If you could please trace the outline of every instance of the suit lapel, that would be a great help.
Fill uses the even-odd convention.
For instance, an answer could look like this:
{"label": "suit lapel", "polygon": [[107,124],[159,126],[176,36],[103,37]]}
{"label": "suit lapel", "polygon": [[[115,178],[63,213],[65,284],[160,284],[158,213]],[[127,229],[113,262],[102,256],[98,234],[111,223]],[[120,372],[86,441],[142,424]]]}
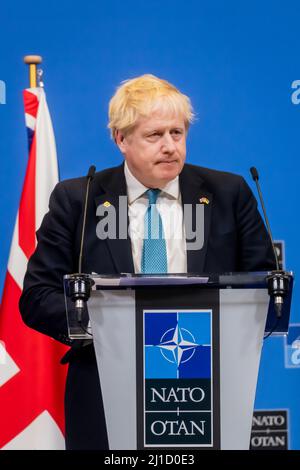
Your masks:
{"label": "suit lapel", "polygon": [[[213,195],[205,188],[203,179],[189,168],[188,166],[185,166],[179,178],[182,201],[185,218],[185,222],[186,236],[190,231],[190,227],[187,227],[188,218],[186,216],[187,205],[190,205],[189,209],[192,213],[192,229],[194,233],[196,229],[196,205],[200,203],[200,199],[206,198],[208,203],[203,202],[204,210],[204,240],[203,247],[198,250],[187,250],[187,269],[189,273],[202,273],[204,269],[205,261],[210,230],[211,222],[211,216]],[[187,240],[187,243],[191,245],[191,240]],[[198,223],[203,223],[202,221],[198,221]]]}
{"label": "suit lapel", "polygon": [[94,199],[96,207],[109,204],[114,207],[116,218],[116,238],[106,238],[105,241],[107,244],[112,260],[115,269],[117,273],[133,273],[134,269],[131,246],[131,241],[128,234],[128,209],[126,184],[124,172],[124,166],[122,165],[116,169],[112,177],[101,185],[100,194]]}

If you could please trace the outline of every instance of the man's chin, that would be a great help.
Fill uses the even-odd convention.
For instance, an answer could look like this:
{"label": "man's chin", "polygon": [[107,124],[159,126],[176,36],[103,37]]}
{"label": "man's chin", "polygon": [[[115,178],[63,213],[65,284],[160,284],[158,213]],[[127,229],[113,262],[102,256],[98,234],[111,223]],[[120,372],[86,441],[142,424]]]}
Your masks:
{"label": "man's chin", "polygon": [[177,170],[161,172],[159,176],[157,176],[156,181],[157,182],[156,187],[160,187],[164,186],[168,183],[173,180],[179,175],[180,171]]}
{"label": "man's chin", "polygon": [[162,179],[169,179],[169,180],[173,179],[177,176],[178,176],[182,169],[181,165],[180,165],[176,162],[170,164],[169,163],[165,164],[165,163],[160,166],[159,169],[159,175],[161,178]]}

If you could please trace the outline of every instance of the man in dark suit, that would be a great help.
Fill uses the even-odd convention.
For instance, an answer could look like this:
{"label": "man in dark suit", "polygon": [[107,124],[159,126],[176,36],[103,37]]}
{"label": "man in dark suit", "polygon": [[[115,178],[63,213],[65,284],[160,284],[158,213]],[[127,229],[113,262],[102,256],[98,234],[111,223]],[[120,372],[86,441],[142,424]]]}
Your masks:
{"label": "man in dark suit", "polygon": [[[114,139],[125,159],[124,165],[98,172],[91,183],[87,211],[85,240],[82,271],[88,273],[117,274],[125,272],[134,273],[153,272],[145,257],[145,215],[152,204],[156,205],[163,228],[163,235],[159,249],[163,248],[166,259],[165,268],[158,268],[160,272],[176,273],[189,272],[218,272],[270,270],[276,267],[270,241],[257,208],[256,200],[243,178],[232,174],[185,164],[187,131],[193,117],[192,109],[188,98],[167,82],[150,75],[146,75],[123,83],[110,102],[110,128]],[[21,315],[27,325],[64,343],[71,344],[68,339],[63,288],[63,275],[77,272],[86,184],[86,177],[60,182],[52,193],[49,209],[37,234],[38,244],[35,252],[29,262],[20,304]],[[62,362],[69,362],[65,401],[66,419],[66,444],[68,449],[108,449],[100,385],[93,344],[76,340]],[[204,209],[204,218],[197,222],[203,231],[203,245],[196,250],[186,243],[188,229],[184,215],[185,208],[190,208],[195,216],[195,207],[201,203]],[[97,207],[113,206],[116,211],[116,237],[103,237],[99,233]],[[119,212],[125,207],[120,204],[120,196],[128,198],[123,216],[129,223],[129,237],[119,238]],[[151,203],[149,194],[155,193],[156,201]],[[159,258],[153,247],[152,260]],[[167,216],[172,211],[172,218]]]}

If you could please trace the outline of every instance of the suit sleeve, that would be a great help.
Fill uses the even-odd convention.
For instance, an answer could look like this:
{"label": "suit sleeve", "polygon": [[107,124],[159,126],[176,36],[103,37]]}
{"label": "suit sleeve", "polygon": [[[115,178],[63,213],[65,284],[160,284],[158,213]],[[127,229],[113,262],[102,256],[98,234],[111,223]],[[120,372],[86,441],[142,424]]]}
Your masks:
{"label": "suit sleeve", "polygon": [[275,259],[270,238],[266,229],[263,221],[257,207],[257,202],[251,190],[244,179],[240,178],[240,183],[236,209],[238,233],[238,271],[266,271],[276,269]]}
{"label": "suit sleeve", "polygon": [[64,183],[59,183],[55,188],[51,196],[49,204],[49,211],[45,216],[41,226],[37,233],[38,244],[34,253],[30,259],[24,281],[23,293],[20,299],[19,307],[24,322],[30,327],[40,332],[50,336],[66,344],[70,343],[67,334],[67,326],[63,285],[63,275],[74,272],[75,268],[74,257],[74,245],[75,219],[80,217],[80,213],[76,215],[76,207],[72,207]]}

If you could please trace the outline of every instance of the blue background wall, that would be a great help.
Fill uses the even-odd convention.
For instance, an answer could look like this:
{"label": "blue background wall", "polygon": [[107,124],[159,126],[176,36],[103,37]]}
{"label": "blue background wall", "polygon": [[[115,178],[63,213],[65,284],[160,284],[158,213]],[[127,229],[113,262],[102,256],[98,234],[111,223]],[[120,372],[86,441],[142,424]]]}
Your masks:
{"label": "blue background wall", "polygon": [[[27,147],[21,90],[28,86],[27,70],[21,60],[25,54],[38,53],[44,57],[45,84],[56,137],[61,179],[83,175],[92,162],[99,169],[117,164],[122,160],[106,129],[108,101],[120,81],[147,72],[170,80],[191,98],[198,117],[189,134],[188,162],[243,174],[254,189],[248,174],[249,166],[258,166],[274,237],[286,241],[286,268],[298,271],[300,267],[298,240],[299,135],[300,107],[292,102],[292,82],[300,77],[300,63],[298,50],[300,5],[298,1],[262,0],[243,1],[163,0],[116,0],[112,2],[87,0],[83,2],[61,0],[56,2],[20,1],[12,0],[0,6],[0,80],[6,81],[6,105],[0,105],[0,217],[0,292],[3,284],[12,233],[27,162]],[[284,342],[282,338],[269,340],[265,345],[256,403],[257,408],[288,408],[291,428],[290,447],[300,449],[300,406],[298,402],[299,368],[288,369],[284,368]],[[298,305],[300,290],[296,282],[291,321],[299,322]]]}

